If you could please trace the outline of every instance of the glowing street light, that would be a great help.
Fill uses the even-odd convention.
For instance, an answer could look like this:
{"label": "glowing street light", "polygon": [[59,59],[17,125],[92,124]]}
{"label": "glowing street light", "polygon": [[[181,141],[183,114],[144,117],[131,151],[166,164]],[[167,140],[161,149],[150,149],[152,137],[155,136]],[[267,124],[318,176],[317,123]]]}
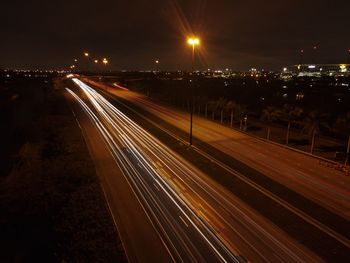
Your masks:
{"label": "glowing street light", "polygon": [[79,60],[75,59],[74,58],[74,62],[77,62]]}
{"label": "glowing street light", "polygon": [[299,64],[302,64],[303,63],[304,49],[301,49],[300,52]]}
{"label": "glowing street light", "polygon": [[84,52],[84,56],[87,57],[89,57],[89,53],[88,52]]}
{"label": "glowing street light", "polygon": [[195,46],[195,45],[199,45],[200,43],[200,42],[199,38],[193,37],[195,38],[188,38],[187,43],[188,41],[188,44]]}
{"label": "glowing street light", "polygon": [[200,42],[199,38],[196,37],[192,37],[187,39],[187,43],[192,46],[192,72],[194,71],[195,55],[195,46],[199,45],[200,43]]}
{"label": "glowing street light", "polygon": [[317,53],[319,48],[316,44],[314,47],[313,45],[312,59],[312,63],[315,63],[316,57],[316,51]]}
{"label": "glowing street light", "polygon": [[155,61],[154,59],[155,67],[155,72],[157,72],[158,71],[159,73],[159,66],[160,62],[157,58]]}
{"label": "glowing street light", "polygon": [[[195,46],[199,45],[200,43],[200,42],[199,38],[195,37],[191,37],[187,39],[187,43],[192,46],[192,64],[191,68],[192,70],[192,74],[193,76],[195,61]],[[191,99],[190,112],[190,130],[189,141],[189,145],[192,146],[192,135],[193,117],[193,95]],[[192,82],[192,80],[189,81]]]}
{"label": "glowing street light", "polygon": [[98,64],[98,60],[96,58],[94,61],[95,64]]}
{"label": "glowing street light", "polygon": [[105,58],[103,58],[102,62],[105,66],[106,65],[108,64],[108,60]]}

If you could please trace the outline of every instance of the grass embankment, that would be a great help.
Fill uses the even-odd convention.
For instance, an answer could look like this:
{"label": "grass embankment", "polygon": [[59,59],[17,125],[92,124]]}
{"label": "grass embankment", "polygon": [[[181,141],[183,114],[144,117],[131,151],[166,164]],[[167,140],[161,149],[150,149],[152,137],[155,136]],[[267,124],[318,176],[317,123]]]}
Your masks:
{"label": "grass embankment", "polygon": [[11,172],[6,176],[0,178],[0,205],[1,209],[0,224],[0,261],[5,262],[120,262],[126,261],[122,246],[109,211],[91,159],[78,126],[62,95],[62,90],[49,89],[44,103],[37,105],[40,109],[31,120],[31,132],[26,132],[26,141],[20,148]]}

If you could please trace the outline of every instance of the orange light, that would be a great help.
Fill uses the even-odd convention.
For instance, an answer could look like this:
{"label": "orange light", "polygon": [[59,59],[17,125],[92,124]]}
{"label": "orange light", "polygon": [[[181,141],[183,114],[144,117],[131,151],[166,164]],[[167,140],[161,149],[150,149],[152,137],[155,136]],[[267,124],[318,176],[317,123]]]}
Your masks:
{"label": "orange light", "polygon": [[201,44],[200,43],[200,42],[199,38],[195,37],[191,37],[193,38],[188,38],[187,42],[188,44],[193,46]]}

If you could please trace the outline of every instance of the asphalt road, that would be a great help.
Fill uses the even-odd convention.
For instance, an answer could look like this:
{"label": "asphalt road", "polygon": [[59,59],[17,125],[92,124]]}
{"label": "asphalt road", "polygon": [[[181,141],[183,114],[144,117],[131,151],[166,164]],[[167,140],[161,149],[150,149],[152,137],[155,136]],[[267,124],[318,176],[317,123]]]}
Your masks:
{"label": "asphalt road", "polygon": [[[349,178],[337,171],[324,166],[320,166],[317,159],[256,139],[213,122],[200,118],[213,127],[212,131],[204,129],[204,136],[211,133],[220,133],[225,130],[235,134],[246,136],[241,141],[241,147],[249,147],[245,142],[258,143],[265,152],[271,145],[272,151],[260,162],[265,166],[271,165],[275,172],[275,177],[267,176],[262,168],[243,162],[212,144],[215,140],[206,142],[194,136],[195,147],[191,147],[192,152],[197,150],[199,154],[193,160],[193,155],[173,145],[178,141],[187,144],[189,120],[188,114],[174,109],[168,106],[153,102],[142,95],[112,87],[108,87],[109,94],[113,93],[116,97],[103,93],[117,105],[159,138],[171,148],[183,156],[189,157],[191,161],[202,159],[198,165],[202,165],[201,170],[209,172],[210,176],[231,192],[274,223],[295,239],[329,261],[350,260],[350,235],[349,222],[346,217],[347,211],[337,206],[341,204],[349,205],[347,201],[349,196],[346,183]],[[279,167],[273,167],[270,157],[276,158],[283,162],[290,160],[290,170],[289,174],[294,172],[295,161],[305,162],[306,167],[297,166],[305,173],[309,165],[317,170],[318,174],[313,174],[312,169],[308,172],[309,180],[295,176],[294,180],[307,187],[310,183],[309,191],[304,192],[296,188],[291,188],[287,180],[286,185],[278,180],[284,173],[279,174]],[[257,153],[251,150],[247,153],[243,150],[241,151],[254,162]],[[336,195],[328,197],[331,201],[327,200],[327,189],[329,184],[336,188],[331,193]],[[285,152],[285,157],[274,154],[274,147]],[[100,82],[90,82],[105,91],[106,85]],[[221,135],[221,140],[228,144],[229,139],[240,141],[233,137],[226,138]],[[345,192],[336,193],[338,186],[345,188]],[[203,166],[203,157],[213,164],[209,164]],[[181,125],[175,126],[178,120],[185,128],[180,130]],[[313,186],[318,186],[317,191],[313,191]],[[168,121],[173,118],[174,124]],[[286,170],[288,175],[288,161]],[[313,178],[318,182],[312,182]],[[212,169],[213,165],[217,167]],[[324,204],[328,202],[328,206]]]}
{"label": "asphalt road", "polygon": [[127,257],[130,262],[157,262],[158,260],[162,262],[172,262],[173,260],[166,247],[155,230],[150,220],[145,215],[144,209],[137,198],[124,175],[123,171],[115,160],[108,146],[98,129],[77,101],[71,94],[67,92],[67,98],[80,127],[95,165],[97,173],[100,179],[112,215],[115,222],[125,250]]}
{"label": "asphalt road", "polygon": [[[297,262],[318,262],[322,260],[289,237],[273,224],[258,214],[204,174],[176,154],[112,105],[95,90],[75,78],[74,81],[79,88],[67,91],[75,100],[75,110],[80,112],[78,117],[97,165],[97,169],[103,178],[105,190],[128,256],[131,261],[146,262],[153,256],[163,263],[171,259],[176,261],[237,262],[244,258],[255,262],[280,262],[284,261]],[[148,243],[148,260],[142,259],[142,243]],[[140,233],[132,229],[133,226],[142,225],[139,229]],[[119,197],[120,192],[127,192],[126,198]],[[134,209],[140,212],[136,215],[131,215]],[[120,181],[125,182],[121,186]]]}
{"label": "asphalt road", "polygon": [[[199,116],[195,115],[193,119],[193,136],[215,148],[259,171],[270,178],[279,183],[317,203],[348,220],[350,219],[350,176],[345,176],[344,173],[334,169],[320,165],[318,159],[266,142],[214,122]],[[189,132],[189,114],[175,109],[168,106],[156,103],[142,95],[134,92],[115,89],[108,90],[118,96],[128,100],[137,106],[185,132]]]}

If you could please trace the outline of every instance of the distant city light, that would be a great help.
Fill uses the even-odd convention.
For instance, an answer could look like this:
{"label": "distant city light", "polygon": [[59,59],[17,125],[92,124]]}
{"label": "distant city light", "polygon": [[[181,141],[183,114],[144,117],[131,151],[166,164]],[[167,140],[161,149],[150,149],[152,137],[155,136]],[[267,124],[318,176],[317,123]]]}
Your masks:
{"label": "distant city light", "polygon": [[347,72],[347,68],[345,64],[341,64],[339,67],[341,72]]}

